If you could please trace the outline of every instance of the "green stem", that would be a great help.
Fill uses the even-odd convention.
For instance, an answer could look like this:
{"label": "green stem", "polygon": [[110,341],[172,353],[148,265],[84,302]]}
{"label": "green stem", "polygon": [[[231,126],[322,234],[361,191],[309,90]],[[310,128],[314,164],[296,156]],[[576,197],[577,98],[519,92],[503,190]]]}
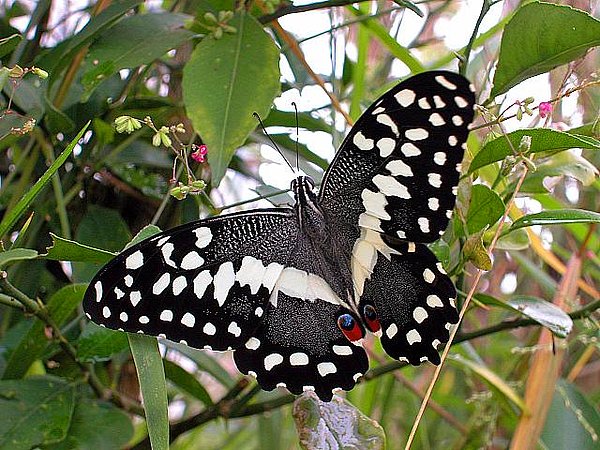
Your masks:
{"label": "green stem", "polygon": [[479,30],[481,24],[483,19],[488,12],[494,1],[484,0],[481,9],[479,16],[476,22],[475,27],[471,36],[469,42],[465,48],[463,58],[459,63],[459,73],[464,76],[466,75],[469,60],[471,52]]}

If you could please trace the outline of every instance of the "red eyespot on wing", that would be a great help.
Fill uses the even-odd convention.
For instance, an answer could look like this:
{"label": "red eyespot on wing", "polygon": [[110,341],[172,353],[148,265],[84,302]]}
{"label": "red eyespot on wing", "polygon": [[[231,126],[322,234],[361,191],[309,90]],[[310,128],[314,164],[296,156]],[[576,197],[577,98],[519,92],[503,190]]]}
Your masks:
{"label": "red eyespot on wing", "polygon": [[348,340],[352,342],[356,342],[364,337],[364,333],[359,324],[351,314],[346,313],[340,316],[337,321],[338,326]]}
{"label": "red eyespot on wing", "polygon": [[374,333],[378,332],[381,328],[376,310],[372,305],[368,304],[364,306],[363,312],[364,318],[368,329]]}

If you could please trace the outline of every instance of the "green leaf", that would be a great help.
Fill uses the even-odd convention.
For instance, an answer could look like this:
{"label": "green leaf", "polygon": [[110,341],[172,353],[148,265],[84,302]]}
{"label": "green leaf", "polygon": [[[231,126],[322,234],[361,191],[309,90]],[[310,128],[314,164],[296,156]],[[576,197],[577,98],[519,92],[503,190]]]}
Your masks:
{"label": "green leaf", "polygon": [[304,449],[317,449],[332,448],[331,443],[335,443],[335,448],[358,448],[368,450],[385,450],[385,434],[383,428],[374,420],[365,415],[342,397],[334,396],[332,402],[321,402],[313,392],[307,392],[298,397],[294,403],[292,412],[300,440],[299,444]]}
{"label": "green leaf", "polygon": [[184,23],[192,17],[183,14],[169,13],[149,13],[147,14],[137,14],[125,18],[107,30],[91,45],[87,61],[94,62],[89,64],[82,81],[88,96],[99,83],[119,70],[126,68],[133,68],[150,63],[166,54],[170,50],[177,47],[194,36],[192,32],[183,28]]}
{"label": "green leaf", "polygon": [[5,214],[0,225],[0,238],[9,232],[22,215],[56,172],[64,163],[70,155],[77,144],[89,126],[89,121],[60,155],[56,159],[52,164],[33,186],[9,212]]}
{"label": "green leaf", "polygon": [[591,137],[580,135],[575,135],[564,132],[542,128],[530,129],[519,130],[509,133],[505,136],[501,136],[491,141],[487,142],[474,158],[469,168],[468,174],[485,166],[494,162],[503,160],[505,157],[513,154],[511,147],[507,141],[507,136],[510,141],[514,149],[517,149],[523,136],[531,136],[531,142],[530,153],[536,153],[548,151],[565,150],[572,148],[580,148],[600,150],[600,141]]}
{"label": "green leaf", "polygon": [[554,449],[598,450],[598,435],[600,428],[600,415],[593,403],[572,384],[563,379],[558,381],[540,440],[543,448]]}
{"label": "green leaf", "polygon": [[561,309],[554,304],[533,296],[513,296],[506,303],[514,310],[525,316],[534,320],[550,330],[555,335],[565,339],[572,329],[573,323],[571,318]]}
{"label": "green leaf", "polygon": [[504,92],[524,80],[580,58],[591,48],[600,44],[600,22],[586,12],[571,7],[547,3],[534,2],[521,7],[506,26],[502,38],[498,63],[494,78],[494,86],[490,94],[492,98]]}
{"label": "green leaf", "polygon": [[507,250],[505,251],[514,250],[523,250],[529,247],[530,243],[529,236],[526,231],[522,229],[516,230],[509,230],[509,232],[500,236],[496,243],[495,249],[500,250]]}
{"label": "green leaf", "polygon": [[455,354],[448,357],[449,361],[455,361],[457,364],[469,369],[483,380],[489,385],[519,408],[521,411],[525,412],[527,408],[524,401],[512,387],[498,375],[487,367],[469,359],[465,358],[457,354]]}
{"label": "green leaf", "polygon": [[186,345],[166,340],[161,342],[163,344],[167,347],[177,351],[191,360],[197,365],[199,369],[205,371],[213,377],[220,383],[229,389],[235,385],[235,381],[229,373],[217,362],[215,358],[205,351],[186,346]]}
{"label": "green leaf", "polygon": [[126,245],[124,249],[126,249],[133,245],[134,245],[157,234],[161,232],[161,229],[155,225],[150,224],[146,226],[138,232],[130,242]]}
{"label": "green leaf", "polygon": [[50,72],[48,92],[55,82],[61,80],[63,70],[72,62],[75,55],[80,49],[94,40],[104,31],[113,25],[125,14],[132,8],[143,2],[143,0],[120,0],[112,2],[96,16],[92,16],[87,24],[77,33],[71,38],[59,45],[42,57],[41,62],[41,66]]}
{"label": "green leaf", "polygon": [[131,420],[127,414],[109,403],[82,398],[76,404],[67,437],[58,444],[45,446],[43,450],[71,450],[80,449],[111,450],[124,448],[133,435],[133,428]]}
{"label": "green leaf", "polygon": [[91,205],[77,228],[77,240],[84,245],[98,246],[113,252],[119,251],[131,240],[131,234],[127,225],[120,215],[116,210],[95,205]]}
{"label": "green leaf", "polygon": [[124,332],[115,331],[99,326],[92,322],[88,322],[80,336],[77,342],[77,355],[79,360],[83,362],[96,362],[109,360],[111,356],[122,352],[129,348],[127,336]]}
{"label": "green leaf", "polygon": [[[23,336],[18,345],[11,353],[8,359],[2,379],[15,379],[23,377],[34,361],[42,357],[46,348],[50,342],[46,336],[45,331],[46,325],[38,319],[35,320],[28,332]],[[50,316],[59,327],[63,325],[73,313],[82,300],[87,286],[84,284],[73,284],[64,287],[53,294],[50,298],[46,306]]]}
{"label": "green leaf", "polygon": [[596,223],[600,222],[600,213],[592,211],[577,209],[559,209],[555,210],[549,210],[523,216],[514,222],[508,232],[521,228],[537,225],[548,226],[575,223]]}
{"label": "green leaf", "polygon": [[513,296],[509,300],[505,301],[496,298],[479,292],[475,297],[478,301],[484,304],[500,307],[509,311],[534,320],[543,326],[549,329],[552,333],[561,338],[565,338],[570,333],[573,324],[572,320],[563,310],[551,303],[540,298],[529,296]]}
{"label": "green leaf", "polygon": [[213,405],[212,399],[202,384],[197,380],[195,376],[189,373],[181,367],[173,362],[168,360],[164,360],[165,376],[178,387],[183,391],[200,401],[207,406]]}
{"label": "green leaf", "polygon": [[228,23],[238,31],[234,34],[225,33],[221,39],[205,38],[198,44],[184,70],[182,87],[184,100],[188,114],[196,130],[208,147],[208,160],[212,170],[212,185],[218,185],[226,170],[237,147],[241,146],[256,126],[256,121],[251,113],[256,112],[262,117],[266,117],[272,103],[280,88],[278,63],[279,59],[279,51],[270,37],[253,17],[241,11]]}
{"label": "green leaf", "polygon": [[12,52],[21,41],[23,37],[19,34],[13,34],[9,36],[1,39],[0,40],[0,58],[1,58],[8,54]]}
{"label": "green leaf", "polygon": [[471,262],[476,267],[482,270],[488,271],[492,269],[492,261],[490,256],[483,243],[482,237],[483,235],[483,231],[470,235],[464,245],[462,251],[466,260]]}
{"label": "green leaf", "polygon": [[12,263],[17,262],[23,260],[28,260],[35,259],[38,255],[37,251],[32,249],[20,248],[15,248],[0,253],[0,268],[4,268]]}
{"label": "green leaf", "polygon": [[55,443],[63,440],[67,434],[75,406],[75,390],[73,386],[60,379],[52,377],[33,377],[23,380],[0,381],[0,414],[2,418],[0,422],[0,448],[15,450],[28,450],[39,445]]}
{"label": "green leaf", "polygon": [[146,421],[151,444],[153,450],[168,450],[169,444],[168,402],[164,368],[156,338],[139,334],[128,333],[128,337],[138,376],[146,417]]}
{"label": "green leaf", "polygon": [[41,256],[45,259],[64,261],[92,262],[94,263],[105,264],[117,255],[115,253],[96,248],[67,239],[58,236],[53,233],[49,233],[53,242],[52,246],[47,248],[47,253]]}
{"label": "green leaf", "polygon": [[478,184],[472,186],[469,208],[466,219],[468,232],[472,234],[482,230],[487,226],[495,224],[502,216],[504,212],[505,206],[503,201],[496,193],[486,186]]}
{"label": "green leaf", "polygon": [[[562,152],[551,157],[540,163],[536,163],[536,168],[535,172],[528,174],[520,189],[520,193],[545,193],[551,190],[555,182],[553,178],[561,179],[560,177],[568,176],[579,181],[585,186],[591,185],[596,179],[598,175],[598,169],[584,157],[571,152]],[[511,184],[508,190],[514,190],[515,184]],[[550,181],[549,185],[546,181]]]}
{"label": "green leaf", "polygon": [[[274,108],[263,121],[266,127],[273,126],[282,126],[296,129],[296,112],[281,111]],[[323,120],[312,116],[309,112],[299,112],[297,116],[299,127],[312,131],[322,131],[327,133],[331,132],[332,127]]]}

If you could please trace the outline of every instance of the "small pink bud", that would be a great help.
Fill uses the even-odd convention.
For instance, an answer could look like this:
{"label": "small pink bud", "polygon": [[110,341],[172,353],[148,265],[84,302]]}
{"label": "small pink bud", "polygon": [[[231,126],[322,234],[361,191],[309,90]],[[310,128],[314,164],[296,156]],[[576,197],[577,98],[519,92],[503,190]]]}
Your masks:
{"label": "small pink bud", "polygon": [[205,162],[206,156],[208,151],[207,146],[203,144],[198,146],[199,145],[193,144],[192,147],[193,151],[191,155],[192,159],[197,162],[201,163]]}
{"label": "small pink bud", "polygon": [[545,118],[552,113],[552,111],[553,107],[551,103],[547,102],[541,102],[538,107],[538,110],[540,117]]}

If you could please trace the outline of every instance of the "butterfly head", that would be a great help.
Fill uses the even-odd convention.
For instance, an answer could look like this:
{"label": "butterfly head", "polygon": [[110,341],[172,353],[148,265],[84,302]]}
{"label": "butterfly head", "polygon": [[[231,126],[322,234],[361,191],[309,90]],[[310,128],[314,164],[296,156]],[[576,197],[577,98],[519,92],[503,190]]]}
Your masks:
{"label": "butterfly head", "polygon": [[317,195],[315,191],[315,184],[314,180],[310,177],[305,175],[300,175],[291,181],[291,190],[292,190],[297,204],[301,205],[316,204],[317,200]]}

